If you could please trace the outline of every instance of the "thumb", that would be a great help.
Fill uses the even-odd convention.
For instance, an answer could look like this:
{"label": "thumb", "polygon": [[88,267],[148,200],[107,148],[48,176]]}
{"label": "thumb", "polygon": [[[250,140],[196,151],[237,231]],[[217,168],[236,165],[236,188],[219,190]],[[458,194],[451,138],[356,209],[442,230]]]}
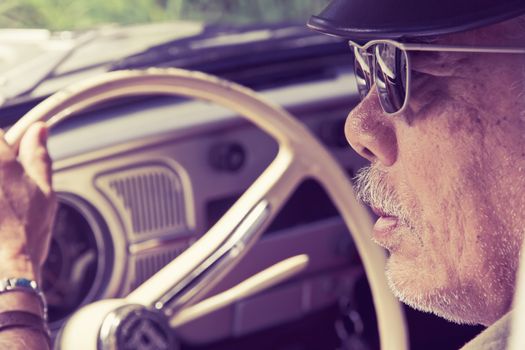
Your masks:
{"label": "thumb", "polygon": [[47,148],[47,128],[44,122],[38,122],[29,127],[29,128],[20,141],[18,157],[21,164],[22,164],[26,172],[40,188],[46,194],[50,193],[52,188],[51,184],[52,180],[52,163]]}

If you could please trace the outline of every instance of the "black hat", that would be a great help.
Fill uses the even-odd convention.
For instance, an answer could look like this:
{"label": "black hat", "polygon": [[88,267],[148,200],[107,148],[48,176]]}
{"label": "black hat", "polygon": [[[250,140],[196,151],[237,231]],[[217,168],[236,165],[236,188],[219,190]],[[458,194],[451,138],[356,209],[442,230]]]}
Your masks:
{"label": "black hat", "polygon": [[332,0],[328,5],[319,15],[311,17],[308,23],[308,27],[326,34],[357,40],[364,40],[409,37],[417,37],[437,35],[457,32],[476,28],[509,19],[525,13],[525,0]]}

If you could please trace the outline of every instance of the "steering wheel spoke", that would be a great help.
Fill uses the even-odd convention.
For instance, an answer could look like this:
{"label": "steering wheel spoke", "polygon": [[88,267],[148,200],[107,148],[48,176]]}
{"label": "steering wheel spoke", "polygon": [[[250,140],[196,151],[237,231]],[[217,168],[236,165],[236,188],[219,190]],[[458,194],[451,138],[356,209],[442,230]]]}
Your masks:
{"label": "steering wheel spoke", "polygon": [[129,295],[126,299],[133,303],[140,303],[164,311],[170,316],[176,311],[195,303],[220,281],[222,277],[234,267],[256,242],[305,175],[305,171],[289,150],[282,148],[272,163],[217,223],[199,240],[190,247],[184,253]]}

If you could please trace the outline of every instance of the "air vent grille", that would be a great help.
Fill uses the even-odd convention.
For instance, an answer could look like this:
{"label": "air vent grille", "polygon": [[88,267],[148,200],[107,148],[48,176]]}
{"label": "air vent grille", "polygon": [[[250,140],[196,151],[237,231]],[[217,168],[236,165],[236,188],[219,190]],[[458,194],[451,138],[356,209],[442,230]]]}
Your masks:
{"label": "air vent grille", "polygon": [[154,274],[163,267],[169,263],[186,249],[187,245],[171,248],[163,251],[146,255],[137,256],[135,262],[135,273],[132,280],[130,284],[132,290],[140,285]]}
{"label": "air vent grille", "polygon": [[149,164],[114,172],[98,177],[96,181],[97,188],[105,194],[116,208],[125,223],[126,229],[131,238],[146,238],[145,236],[155,236],[161,234],[183,232],[187,232],[182,184],[180,178],[172,169],[162,165],[153,165]]}

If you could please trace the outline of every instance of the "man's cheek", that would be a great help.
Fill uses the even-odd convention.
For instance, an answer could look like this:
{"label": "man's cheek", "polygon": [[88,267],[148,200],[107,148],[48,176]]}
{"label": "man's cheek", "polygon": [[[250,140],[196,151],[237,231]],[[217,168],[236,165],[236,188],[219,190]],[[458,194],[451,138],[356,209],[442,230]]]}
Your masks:
{"label": "man's cheek", "polygon": [[415,126],[429,118],[435,116],[442,109],[443,103],[448,97],[446,91],[443,87],[442,84],[438,78],[430,77],[432,78],[424,79],[432,82],[433,83],[419,84],[413,84],[410,91],[410,96],[408,108],[404,114],[408,122],[411,126]]}

